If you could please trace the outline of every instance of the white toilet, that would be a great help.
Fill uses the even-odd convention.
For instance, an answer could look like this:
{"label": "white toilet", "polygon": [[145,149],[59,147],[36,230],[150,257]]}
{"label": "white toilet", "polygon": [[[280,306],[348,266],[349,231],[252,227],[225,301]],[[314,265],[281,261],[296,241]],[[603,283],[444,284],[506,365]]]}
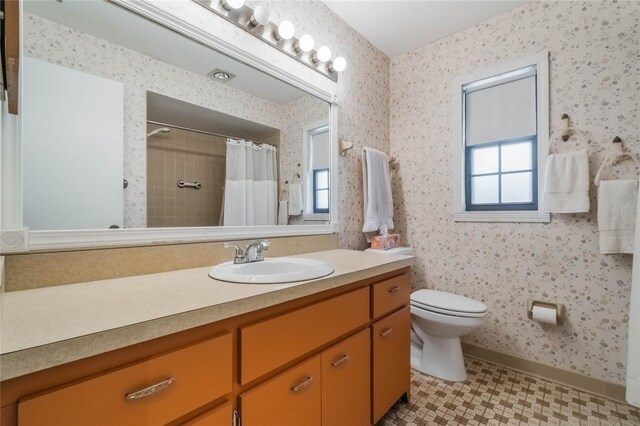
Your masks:
{"label": "white toilet", "polygon": [[365,252],[375,253],[382,254],[389,254],[410,255],[414,255],[413,249],[409,247],[396,247],[387,250],[379,249],[375,249],[371,248],[365,249]]}
{"label": "white toilet", "polygon": [[441,291],[422,289],[411,294],[411,315],[412,319],[411,348],[411,366],[415,369],[430,375],[449,381],[464,381],[467,377],[460,342],[460,337],[473,331],[483,325],[487,314],[487,306],[481,302],[465,297]]}

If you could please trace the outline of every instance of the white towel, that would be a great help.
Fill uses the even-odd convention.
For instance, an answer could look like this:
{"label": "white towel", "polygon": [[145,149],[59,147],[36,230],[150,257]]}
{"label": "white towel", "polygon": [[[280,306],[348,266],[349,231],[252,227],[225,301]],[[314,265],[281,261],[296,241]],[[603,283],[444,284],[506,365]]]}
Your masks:
{"label": "white towel", "polygon": [[604,254],[625,253],[633,253],[638,191],[638,179],[626,179],[624,180],[605,180],[601,181],[598,188],[598,228],[600,236],[600,252]]}
{"label": "white towel", "polygon": [[587,149],[574,152],[555,154],[550,154],[547,159],[545,170],[545,186],[542,204],[543,211],[551,213],[584,213],[589,212],[590,205],[589,196],[589,166]]}
{"label": "white towel", "polygon": [[287,225],[288,223],[288,219],[289,215],[288,210],[288,200],[282,198],[279,202],[278,215],[278,219],[277,224],[280,225]]}
{"label": "white towel", "polygon": [[362,155],[363,181],[364,205],[364,223],[362,231],[365,233],[379,231],[381,228],[385,234],[388,229],[394,229],[393,216],[393,202],[391,188],[391,180],[389,170],[389,156],[382,152],[371,148],[365,148]]}
{"label": "white towel", "polygon": [[[640,406],[640,256],[635,255],[633,259],[630,308],[628,327],[628,343],[626,389],[626,399],[628,403],[636,406]],[[636,215],[636,225],[635,244],[640,247],[640,216]],[[636,209],[640,209],[640,206],[637,205]]]}
{"label": "white towel", "polygon": [[301,214],[304,207],[303,203],[302,188],[302,183],[291,183],[288,190],[289,197],[288,200],[288,209],[289,215],[293,216],[297,216]]}

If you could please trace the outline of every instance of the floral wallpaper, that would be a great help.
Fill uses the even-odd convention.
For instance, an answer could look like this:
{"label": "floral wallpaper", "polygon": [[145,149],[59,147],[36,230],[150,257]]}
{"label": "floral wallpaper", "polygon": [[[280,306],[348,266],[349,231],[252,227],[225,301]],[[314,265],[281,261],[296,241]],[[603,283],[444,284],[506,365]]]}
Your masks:
{"label": "floral wallpaper", "polygon": [[[616,135],[621,137],[627,150],[636,155],[640,152],[639,137],[640,131],[639,102],[640,89],[638,21],[640,12],[637,2],[559,2],[530,2],[507,13],[393,59],[390,74],[391,153],[398,159],[399,167],[394,178],[394,191],[397,226],[418,255],[412,283],[415,288],[432,288],[460,294],[482,301],[488,305],[489,315],[483,328],[463,339],[468,343],[618,384],[624,383],[632,257],[628,255],[599,255],[596,217],[597,205],[595,186],[591,187],[591,211],[587,214],[552,215],[550,224],[453,222],[452,209],[452,82],[455,77],[542,51],[550,51],[550,130],[559,129],[561,113],[569,113],[573,125],[588,133],[591,179]],[[530,297],[566,304],[567,322],[562,326],[541,325],[526,318],[526,302]],[[551,147],[554,152],[576,148],[572,142]]]}

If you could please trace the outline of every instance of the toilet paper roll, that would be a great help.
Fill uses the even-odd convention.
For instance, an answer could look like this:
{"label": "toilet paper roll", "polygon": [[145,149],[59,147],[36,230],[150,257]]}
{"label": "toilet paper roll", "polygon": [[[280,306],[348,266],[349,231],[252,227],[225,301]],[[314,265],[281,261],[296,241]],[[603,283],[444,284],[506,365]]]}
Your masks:
{"label": "toilet paper roll", "polygon": [[556,309],[539,306],[533,306],[532,311],[532,320],[548,324],[557,325],[557,314]]}

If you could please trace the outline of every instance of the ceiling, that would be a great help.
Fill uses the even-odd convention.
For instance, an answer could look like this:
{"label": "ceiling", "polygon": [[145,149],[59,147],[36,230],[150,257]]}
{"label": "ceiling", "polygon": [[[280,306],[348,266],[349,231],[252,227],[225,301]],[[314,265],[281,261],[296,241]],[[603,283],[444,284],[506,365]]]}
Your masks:
{"label": "ceiling", "polygon": [[411,1],[397,0],[323,0],[327,6],[386,55],[391,58],[405,53],[456,32],[508,11],[527,2],[529,0],[501,1],[473,0],[459,1],[455,0],[441,1],[415,0]]}
{"label": "ceiling", "polygon": [[217,67],[237,76],[226,83],[221,83],[278,104],[285,104],[302,96],[305,92],[201,44],[158,24],[107,1],[76,1],[33,0],[24,2],[25,11],[41,17],[133,50],[194,73],[204,76]]}
{"label": "ceiling", "polygon": [[152,121],[205,132],[218,134],[222,136],[229,135],[238,138],[252,139],[260,135],[272,132],[276,129],[192,104],[151,92],[147,92],[147,119]]}

